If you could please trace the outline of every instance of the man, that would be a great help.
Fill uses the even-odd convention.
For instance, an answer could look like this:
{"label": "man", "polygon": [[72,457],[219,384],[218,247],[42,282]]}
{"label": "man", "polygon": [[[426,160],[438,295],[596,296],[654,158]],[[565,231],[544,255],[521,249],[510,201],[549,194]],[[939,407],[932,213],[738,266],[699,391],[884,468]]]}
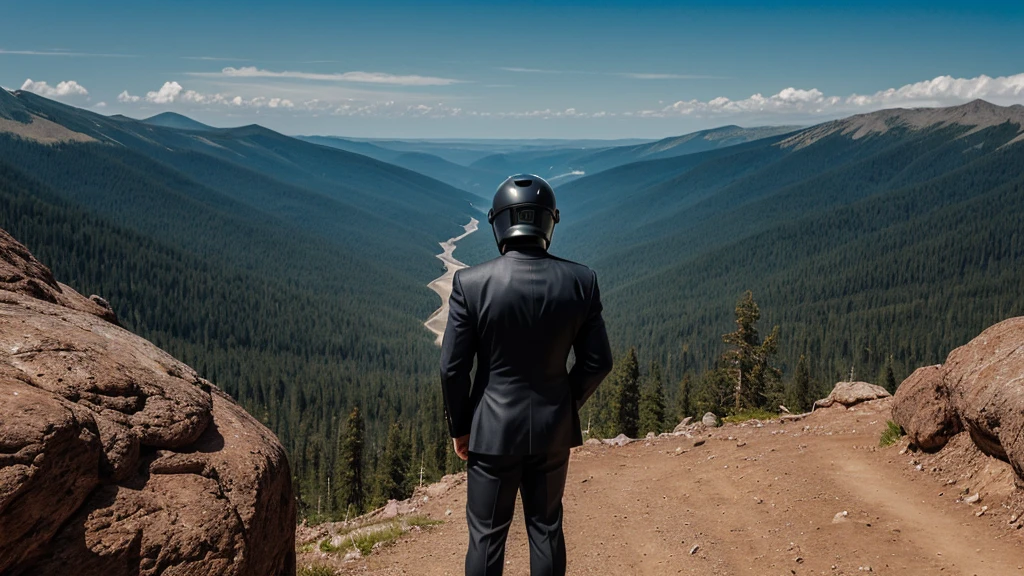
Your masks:
{"label": "man", "polygon": [[[552,256],[547,251],[559,216],[552,187],[541,178],[531,175],[510,176],[497,190],[488,216],[501,256],[486,263],[456,272],[453,280],[449,316],[441,351],[441,374],[447,421],[457,454],[468,463],[467,517],[470,541],[465,564],[466,576],[501,575],[503,567],[506,536],[512,519],[517,491],[521,493],[530,547],[531,575],[562,576],[567,568],[562,525],[562,500],[570,448],[582,444],[579,409],[609,372],[613,363],[603,320],[596,275],[587,267]],[[576,360],[570,372],[566,367],[570,349]],[[475,380],[470,384],[474,358],[476,362]]]}

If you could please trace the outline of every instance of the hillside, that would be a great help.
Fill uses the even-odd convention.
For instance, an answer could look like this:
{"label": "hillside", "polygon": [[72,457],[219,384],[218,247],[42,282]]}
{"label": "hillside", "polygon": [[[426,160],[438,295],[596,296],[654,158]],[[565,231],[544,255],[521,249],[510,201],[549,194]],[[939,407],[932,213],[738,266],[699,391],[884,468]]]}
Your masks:
{"label": "hillside", "polygon": [[420,151],[411,151],[392,149],[369,142],[333,137],[311,136],[302,136],[298,139],[359,154],[418,172],[479,196],[488,197],[493,193],[492,189],[505,177],[499,173],[479,169],[449,161],[438,155]]}
{"label": "hillside", "polygon": [[873,379],[891,360],[898,382],[913,366],[937,362],[956,344],[1002,317],[1024,313],[1024,299],[1016,288],[1024,254],[1024,150],[1020,110],[978,102],[946,109],[884,111],[713,151],[624,165],[558,188],[563,223],[556,233],[553,252],[594,265],[601,278],[607,320],[615,347],[640,346],[642,364],[657,360],[665,369],[670,391],[686,372],[694,379],[713,366],[724,346],[718,336],[731,330],[733,305],[744,290],[752,290],[763,312],[762,331],[780,325],[780,362],[787,385],[799,355],[807,355],[815,382],[838,380],[851,372]]}
{"label": "hillside", "polygon": [[[355,405],[363,406],[370,438],[381,438],[390,422],[401,417],[429,476],[446,471],[446,445],[438,396],[431,386],[437,352],[422,322],[437,306],[437,296],[425,286],[442,268],[434,257],[438,241],[453,236],[475,211],[469,203],[475,197],[422,175],[362,156],[298,141],[256,126],[195,132],[94,114],[23,92],[1,93],[0,104],[31,121],[0,126],[0,223],[70,283],[108,298],[125,325],[189,363],[232,395],[280,437],[293,463],[299,496],[326,494],[326,477],[336,472],[336,446],[342,417]],[[42,126],[58,138],[41,139],[34,130]]]}

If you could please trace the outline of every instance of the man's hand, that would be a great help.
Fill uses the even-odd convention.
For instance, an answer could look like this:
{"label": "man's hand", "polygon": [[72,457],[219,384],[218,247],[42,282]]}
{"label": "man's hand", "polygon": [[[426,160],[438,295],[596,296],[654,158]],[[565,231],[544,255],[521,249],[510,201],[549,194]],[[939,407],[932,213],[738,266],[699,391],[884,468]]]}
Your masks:
{"label": "man's hand", "polygon": [[453,438],[454,449],[459,458],[464,461],[468,460],[469,452],[469,440],[470,436],[468,434],[457,438]]}

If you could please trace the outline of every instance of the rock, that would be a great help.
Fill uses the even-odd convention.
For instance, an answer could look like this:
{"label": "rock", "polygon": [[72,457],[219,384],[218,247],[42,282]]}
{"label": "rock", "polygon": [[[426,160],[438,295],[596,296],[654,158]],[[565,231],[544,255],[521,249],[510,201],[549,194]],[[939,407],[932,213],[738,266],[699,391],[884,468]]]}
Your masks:
{"label": "rock", "polygon": [[673,429],[673,433],[677,433],[682,432],[689,426],[692,420],[692,417],[686,417]]}
{"label": "rock", "polygon": [[0,423],[0,574],[195,574],[199,575],[294,574],[295,513],[288,464],[282,446],[272,433],[208,381],[149,342],[117,326],[109,305],[99,298],[88,299],[54,280],[49,271],[6,233],[0,230]]}
{"label": "rock", "polygon": [[842,523],[846,521],[848,516],[848,511],[841,511],[843,512],[836,513],[833,518],[832,523],[835,524]]}
{"label": "rock", "polygon": [[695,554],[699,549],[699,545],[695,545],[690,549],[689,554],[691,555]]}
{"label": "rock", "polygon": [[849,407],[857,404],[863,402],[892,396],[890,393],[880,386],[864,382],[839,382],[835,386],[832,392],[824,399],[819,400],[815,402],[815,407],[829,407],[834,404],[838,404]]}
{"label": "rock", "polygon": [[1019,478],[1024,479],[1024,317],[1017,317],[999,323],[987,329],[969,343],[952,351],[944,364],[945,374],[944,380],[949,390],[954,407],[963,425],[979,448],[985,453],[1009,462]]}
{"label": "rock", "polygon": [[343,561],[346,562],[355,561],[363,558],[361,551],[357,548],[349,552],[344,556]]}
{"label": "rock", "polygon": [[596,438],[588,438],[584,443],[584,445],[589,446],[599,446],[603,444],[601,440]]}
{"label": "rock", "polygon": [[693,444],[694,447],[698,447],[704,445],[706,441],[702,438],[698,439],[694,439]]}
{"label": "rock", "polygon": [[652,431],[653,432],[648,432],[645,437],[645,439],[651,439],[656,437],[658,435]]}
{"label": "rock", "polygon": [[704,426],[709,427],[714,427],[718,426],[718,419],[714,413],[706,412],[702,418],[701,422]]}
{"label": "rock", "polygon": [[624,434],[620,434],[614,438],[610,439],[603,439],[602,442],[608,445],[621,447],[626,445],[636,440],[630,438]]}
{"label": "rock", "polygon": [[397,500],[392,499],[387,502],[384,508],[381,516],[385,519],[391,519],[397,517],[399,512],[399,504]]}
{"label": "rock", "polygon": [[963,501],[968,504],[974,504],[980,501],[981,497],[980,498],[980,493],[974,493],[976,494],[966,497]]}
{"label": "rock", "polygon": [[[984,453],[1009,462],[1020,481],[1024,481],[1024,317],[1015,317],[991,326],[968,343],[952,351],[942,366],[919,369],[902,385],[893,409],[893,418],[919,441],[937,448],[944,444],[943,437],[954,430],[966,430],[976,446]],[[943,395],[948,395],[948,405],[942,406]]]}
{"label": "rock", "polygon": [[895,423],[901,426],[913,444],[926,451],[935,451],[941,449],[953,436],[961,431],[961,425],[950,400],[950,393],[944,382],[944,371],[941,365],[920,367],[899,386],[895,395],[892,408],[892,416]]}
{"label": "rock", "polygon": [[803,419],[810,415],[810,413],[803,413],[801,414],[786,414],[780,415],[779,419],[782,423],[802,420]]}

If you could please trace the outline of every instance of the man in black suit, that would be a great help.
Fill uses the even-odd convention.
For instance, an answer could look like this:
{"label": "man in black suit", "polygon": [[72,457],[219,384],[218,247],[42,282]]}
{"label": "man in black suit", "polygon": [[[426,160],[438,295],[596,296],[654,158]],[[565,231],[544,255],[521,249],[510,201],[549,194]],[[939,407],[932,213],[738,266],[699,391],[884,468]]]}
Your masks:
{"label": "man in black suit", "polygon": [[[467,517],[470,541],[465,566],[467,576],[502,574],[506,536],[512,519],[517,491],[521,493],[530,547],[531,575],[562,576],[567,568],[562,525],[562,501],[570,448],[582,444],[579,409],[611,370],[612,362],[595,273],[585,266],[554,257],[546,252],[559,216],[552,187],[538,176],[517,174],[500,185],[488,215],[501,256],[486,263],[458,271],[453,280],[448,321],[442,344],[441,373],[447,421],[457,454],[468,463]],[[566,369],[570,349],[576,355],[572,370]],[[475,380],[470,379],[475,358]]]}

